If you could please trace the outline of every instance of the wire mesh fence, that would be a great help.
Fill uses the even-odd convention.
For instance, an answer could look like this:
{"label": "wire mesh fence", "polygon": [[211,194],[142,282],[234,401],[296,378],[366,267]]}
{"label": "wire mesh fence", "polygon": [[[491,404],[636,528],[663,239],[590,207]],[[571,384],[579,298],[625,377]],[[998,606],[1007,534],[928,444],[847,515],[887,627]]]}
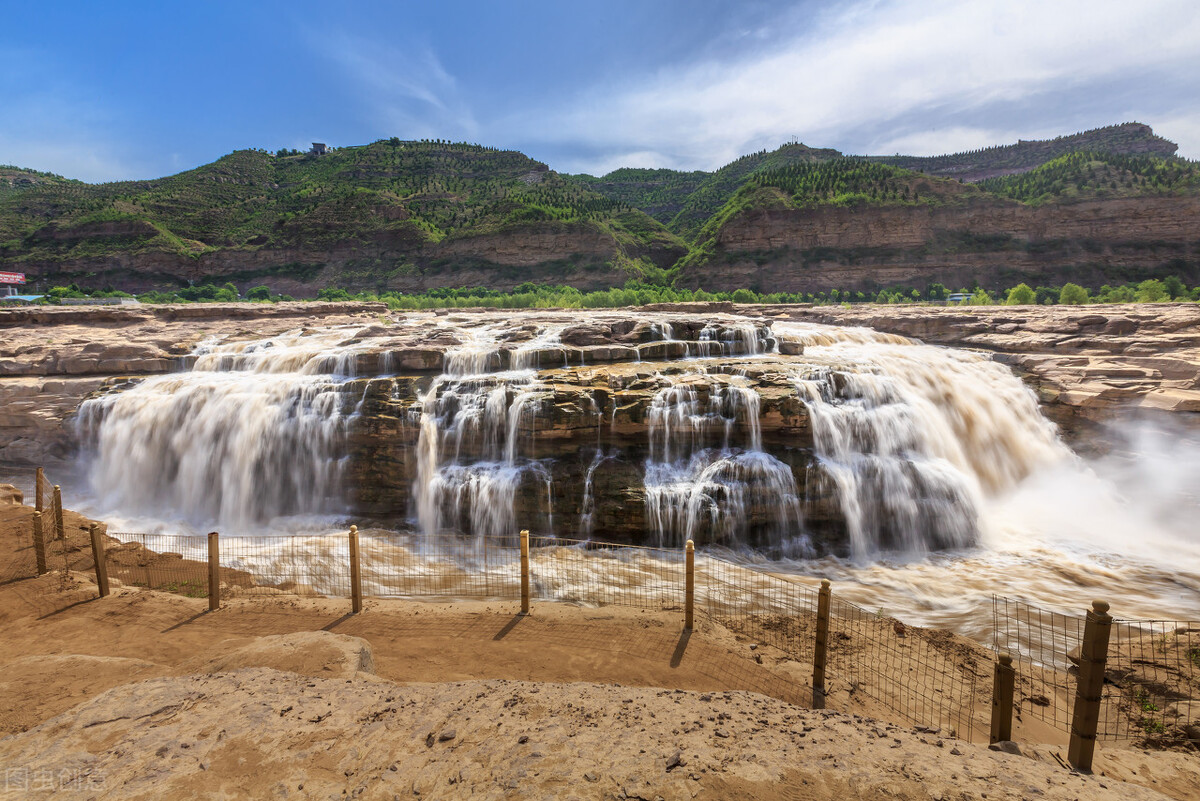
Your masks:
{"label": "wire mesh fence", "polygon": [[[221,599],[252,596],[321,596],[346,597],[350,594],[348,543],[344,535],[257,535],[250,537],[219,537],[219,563],[217,582]],[[109,577],[127,585],[199,598],[209,598],[209,537],[197,535],[110,532],[106,535],[105,556]]]}
{"label": "wire mesh fence", "polygon": [[1136,740],[1165,744],[1200,741],[1200,664],[1200,622],[1114,620],[1111,632],[1106,670],[1106,702],[1102,708],[1099,736],[1117,740]]}
{"label": "wire mesh fence", "polygon": [[38,553],[37,538],[32,525],[18,529],[17,540],[9,550],[7,557],[0,566],[0,584],[51,574],[63,581],[71,571],[91,571],[94,564],[90,550],[75,536],[60,538],[55,537],[54,530],[43,527],[41,534],[41,560]]}
{"label": "wire mesh fence", "polygon": [[[1096,738],[1111,741],[1135,741],[1165,745],[1200,741],[1200,622],[1113,620],[1110,630]],[[999,597],[993,598],[995,649],[1012,654],[1017,674],[1016,713],[1043,721],[1061,731],[1070,731],[1076,699],[1085,618],[1047,611],[1023,602]]]}
{"label": "wire mesh fence", "polygon": [[685,555],[682,549],[667,549],[542,536],[530,537],[530,564],[531,594],[534,599],[582,603],[589,605],[621,605],[646,609],[683,610],[685,602]]}
{"label": "wire mesh fence", "polygon": [[40,510],[27,527],[17,527],[15,540],[7,550],[7,555],[0,567],[0,584],[47,574],[56,574],[60,584],[67,582],[71,571],[91,570],[94,566],[86,534],[67,526],[61,503],[61,495],[48,477],[40,469],[35,480],[34,491],[24,504]]}
{"label": "wire mesh fence", "polygon": [[[970,735],[970,710],[977,677],[965,658],[928,631],[906,640],[895,632],[896,623],[835,599],[830,622],[829,679],[843,682],[856,702],[864,698],[919,725],[952,728]],[[370,529],[358,534],[363,596],[438,599],[520,599],[521,559],[515,538],[425,537]],[[531,597],[536,601],[567,602],[593,606],[616,605],[683,613],[686,601],[686,556],[685,551],[543,536],[530,537],[529,564]],[[695,556],[695,611],[734,632],[773,647],[807,667],[815,658],[818,594],[810,579],[782,575],[714,553]],[[341,532],[328,534],[219,537],[218,583],[222,599],[262,596],[322,596],[346,598],[351,595],[349,535]],[[208,597],[209,543],[207,536],[111,532],[104,539],[109,577],[123,584],[201,598]],[[91,569],[90,554],[77,554],[71,569]]]}
{"label": "wire mesh fence", "polygon": [[1014,714],[1039,720],[1061,731],[1069,731],[1075,698],[1078,670],[1076,661],[1083,638],[1084,619],[1082,615],[1072,616],[1050,611],[1019,601],[993,595],[993,644],[996,652],[1007,652],[1012,656],[1016,675],[1014,695]]}
{"label": "wire mesh fence", "polygon": [[179,594],[191,597],[208,597],[207,540],[204,536],[160,535],[140,533],[110,532],[106,534],[105,555],[109,577],[119,581],[125,585]]}
{"label": "wire mesh fence", "polygon": [[990,682],[980,666],[980,648],[955,637],[949,631],[909,628],[898,620],[862,608],[835,596],[832,600],[829,631],[828,673],[831,677],[848,683],[851,697],[860,696],[867,707],[878,704],[915,725],[940,730],[968,739],[974,734],[974,713],[979,693],[990,691]]}
{"label": "wire mesh fence", "polygon": [[447,600],[508,598],[519,597],[519,574],[514,578],[519,557],[516,547],[493,538],[470,538],[447,534],[432,540],[413,534],[368,530],[359,532],[359,549],[362,574],[362,592],[365,597],[425,598]]}
{"label": "wire mesh fence", "polygon": [[[948,730],[969,738],[979,727],[973,711],[987,707],[991,659],[947,632],[909,628],[899,621],[834,596],[830,608],[826,670],[830,707],[885,710],[915,725]],[[1117,620],[1111,623],[1097,734],[1101,740],[1131,740],[1168,745],[1200,739],[1200,622]],[[367,528],[357,537],[363,596],[435,599],[517,600],[522,596],[519,537],[437,537]],[[684,612],[687,596],[686,551],[537,535],[528,540],[532,600]],[[695,554],[695,612],[732,632],[773,647],[804,666],[791,672],[797,678],[816,659],[819,595],[813,578],[779,574],[740,555],[714,549]],[[1015,712],[1019,719],[1034,719],[1064,733],[1072,730],[1085,614],[1064,614],[1007,598],[993,596],[993,649],[1012,654],[1016,677]],[[222,599],[279,596],[351,597],[350,536],[344,532],[291,535],[220,536],[216,581]],[[109,577],[124,584],[205,599],[209,593],[209,539],[197,535],[109,532],[102,536]],[[47,575],[65,585],[95,569],[86,519],[65,519],[54,477],[39,472],[29,504],[42,507],[37,525],[19,530],[0,568],[0,583]]]}
{"label": "wire mesh fence", "polygon": [[350,573],[349,542],[346,533],[274,535],[221,537],[219,541],[221,570],[220,577],[222,599],[244,596],[311,596],[350,597]]}
{"label": "wire mesh fence", "polygon": [[736,563],[722,557],[705,555],[696,557],[697,607],[729,629],[754,638],[779,649],[798,661],[812,662],[815,646],[817,590],[801,582],[800,577],[783,577],[748,565]]}

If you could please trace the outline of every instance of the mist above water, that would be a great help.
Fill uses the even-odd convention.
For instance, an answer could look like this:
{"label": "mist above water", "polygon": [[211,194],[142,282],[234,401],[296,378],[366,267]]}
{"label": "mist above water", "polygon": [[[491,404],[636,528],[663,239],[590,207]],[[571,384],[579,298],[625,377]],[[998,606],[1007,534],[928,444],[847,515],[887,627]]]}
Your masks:
{"label": "mist above water", "polygon": [[1200,621],[1200,459],[1200,445],[1194,433],[1159,421],[1112,425],[1114,438],[1122,444],[1110,456],[1093,460],[1071,458],[1035,472],[1008,491],[988,500],[981,509],[982,535],[978,547],[911,558],[896,553],[865,565],[834,559],[787,565],[787,569],[831,578],[840,591],[863,606],[916,623],[947,628],[982,637],[990,631],[991,595],[1000,595],[1033,603],[1049,610],[1081,616],[1095,598],[1109,601],[1114,617],[1129,619]]}

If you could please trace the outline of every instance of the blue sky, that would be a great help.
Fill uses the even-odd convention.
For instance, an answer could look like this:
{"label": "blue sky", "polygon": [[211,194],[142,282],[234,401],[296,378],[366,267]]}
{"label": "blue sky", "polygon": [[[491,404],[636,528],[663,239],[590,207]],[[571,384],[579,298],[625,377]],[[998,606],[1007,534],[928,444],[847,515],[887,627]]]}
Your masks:
{"label": "blue sky", "polygon": [[464,140],[521,150],[563,172],[603,173],[622,165],[712,170],[740,155],[793,139],[850,153],[934,154],[1062,134],[1136,118],[1181,145],[1181,155],[1200,158],[1200,5],[1191,0],[867,0],[804,2],[687,0],[360,2],[19,2],[0,0],[0,161],[93,181],[161,176],[203,164],[235,149],[361,144],[386,136]]}

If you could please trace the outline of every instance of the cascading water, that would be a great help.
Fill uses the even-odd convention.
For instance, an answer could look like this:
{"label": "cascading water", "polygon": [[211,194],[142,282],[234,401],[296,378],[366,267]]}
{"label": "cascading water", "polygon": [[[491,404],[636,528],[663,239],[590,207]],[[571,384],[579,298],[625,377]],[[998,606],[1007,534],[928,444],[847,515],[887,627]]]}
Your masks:
{"label": "cascading water", "polygon": [[342,481],[347,426],[357,411],[357,400],[341,392],[354,369],[356,349],[334,347],[343,330],[312,336],[294,332],[264,340],[226,344],[207,342],[197,348],[191,371],[148,378],[127,390],[89,399],[81,405],[76,422],[84,441],[94,448],[89,481],[104,506],[130,514],[180,520],[194,527],[220,527],[226,531],[248,531],[278,516],[335,513],[343,510]]}
{"label": "cascading water", "polygon": [[[271,576],[286,567],[338,592],[334,571],[321,580],[322,567],[341,563],[345,520],[297,520],[296,515],[350,512],[366,533],[366,508],[383,520],[409,514],[428,537],[363,537],[363,552],[386,551],[414,576],[428,574],[424,544],[450,533],[506,539],[522,527],[587,538],[730,544],[746,558],[805,557],[771,562],[772,569],[835,578],[843,597],[916,621],[977,631],[982,597],[1004,591],[1074,610],[1098,576],[1121,613],[1137,616],[1200,609],[1194,493],[1167,494],[1171,477],[1184,470],[1194,488],[1196,442],[1174,437],[1147,450],[1170,455],[1125,467],[1074,460],[1039,412],[1035,396],[1005,367],[983,354],[933,347],[867,329],[670,314],[634,320],[628,312],[538,313],[414,315],[370,325],[285,334],[248,343],[207,343],[196,349],[190,370],[125,384],[82,404],[76,420],[91,451],[92,512],[127,514],[142,531],[218,530],[249,545],[258,532],[339,533],[282,557],[267,546],[251,568]],[[579,553],[579,569],[561,590],[607,580],[605,566]],[[450,346],[433,378],[430,349]],[[468,557],[459,566],[466,582],[480,564]],[[396,578],[381,573],[368,578],[383,589]]]}
{"label": "cascading water", "polygon": [[[772,548],[791,554],[801,552],[808,546],[801,533],[801,516],[795,481],[790,468],[762,450],[758,395],[752,388],[728,379],[721,381],[701,373],[684,374],[656,394],[649,413],[650,456],[644,468],[647,517],[658,545],[678,546],[687,539],[720,542],[735,546],[746,545],[752,516]],[[741,438],[740,446],[731,444]]]}
{"label": "cascading water", "polygon": [[843,339],[827,329],[780,326],[779,335],[804,346],[804,357],[789,369],[796,389],[810,416],[816,455],[825,478],[833,485],[845,520],[851,555],[862,560],[885,550],[913,553],[974,544],[980,523],[979,512],[985,498],[1012,487],[1036,469],[1070,456],[1051,424],[1039,414],[1035,397],[1006,368],[981,355],[920,345],[905,339],[863,330],[848,330]]}
{"label": "cascading water", "polygon": [[418,525],[426,535],[435,536],[447,529],[483,537],[511,537],[515,530],[514,497],[527,471],[546,472],[535,462],[519,459],[518,448],[525,406],[536,398],[538,389],[532,370],[506,373],[438,377],[421,400],[416,499]]}

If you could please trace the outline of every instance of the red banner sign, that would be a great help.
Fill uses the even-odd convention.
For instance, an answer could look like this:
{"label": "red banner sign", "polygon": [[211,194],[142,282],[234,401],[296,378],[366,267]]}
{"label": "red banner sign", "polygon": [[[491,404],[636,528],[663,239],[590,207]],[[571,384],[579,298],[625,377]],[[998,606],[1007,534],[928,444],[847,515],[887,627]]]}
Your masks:
{"label": "red banner sign", "polygon": [[0,272],[0,284],[26,284],[26,278],[24,274],[20,273],[4,272]]}

